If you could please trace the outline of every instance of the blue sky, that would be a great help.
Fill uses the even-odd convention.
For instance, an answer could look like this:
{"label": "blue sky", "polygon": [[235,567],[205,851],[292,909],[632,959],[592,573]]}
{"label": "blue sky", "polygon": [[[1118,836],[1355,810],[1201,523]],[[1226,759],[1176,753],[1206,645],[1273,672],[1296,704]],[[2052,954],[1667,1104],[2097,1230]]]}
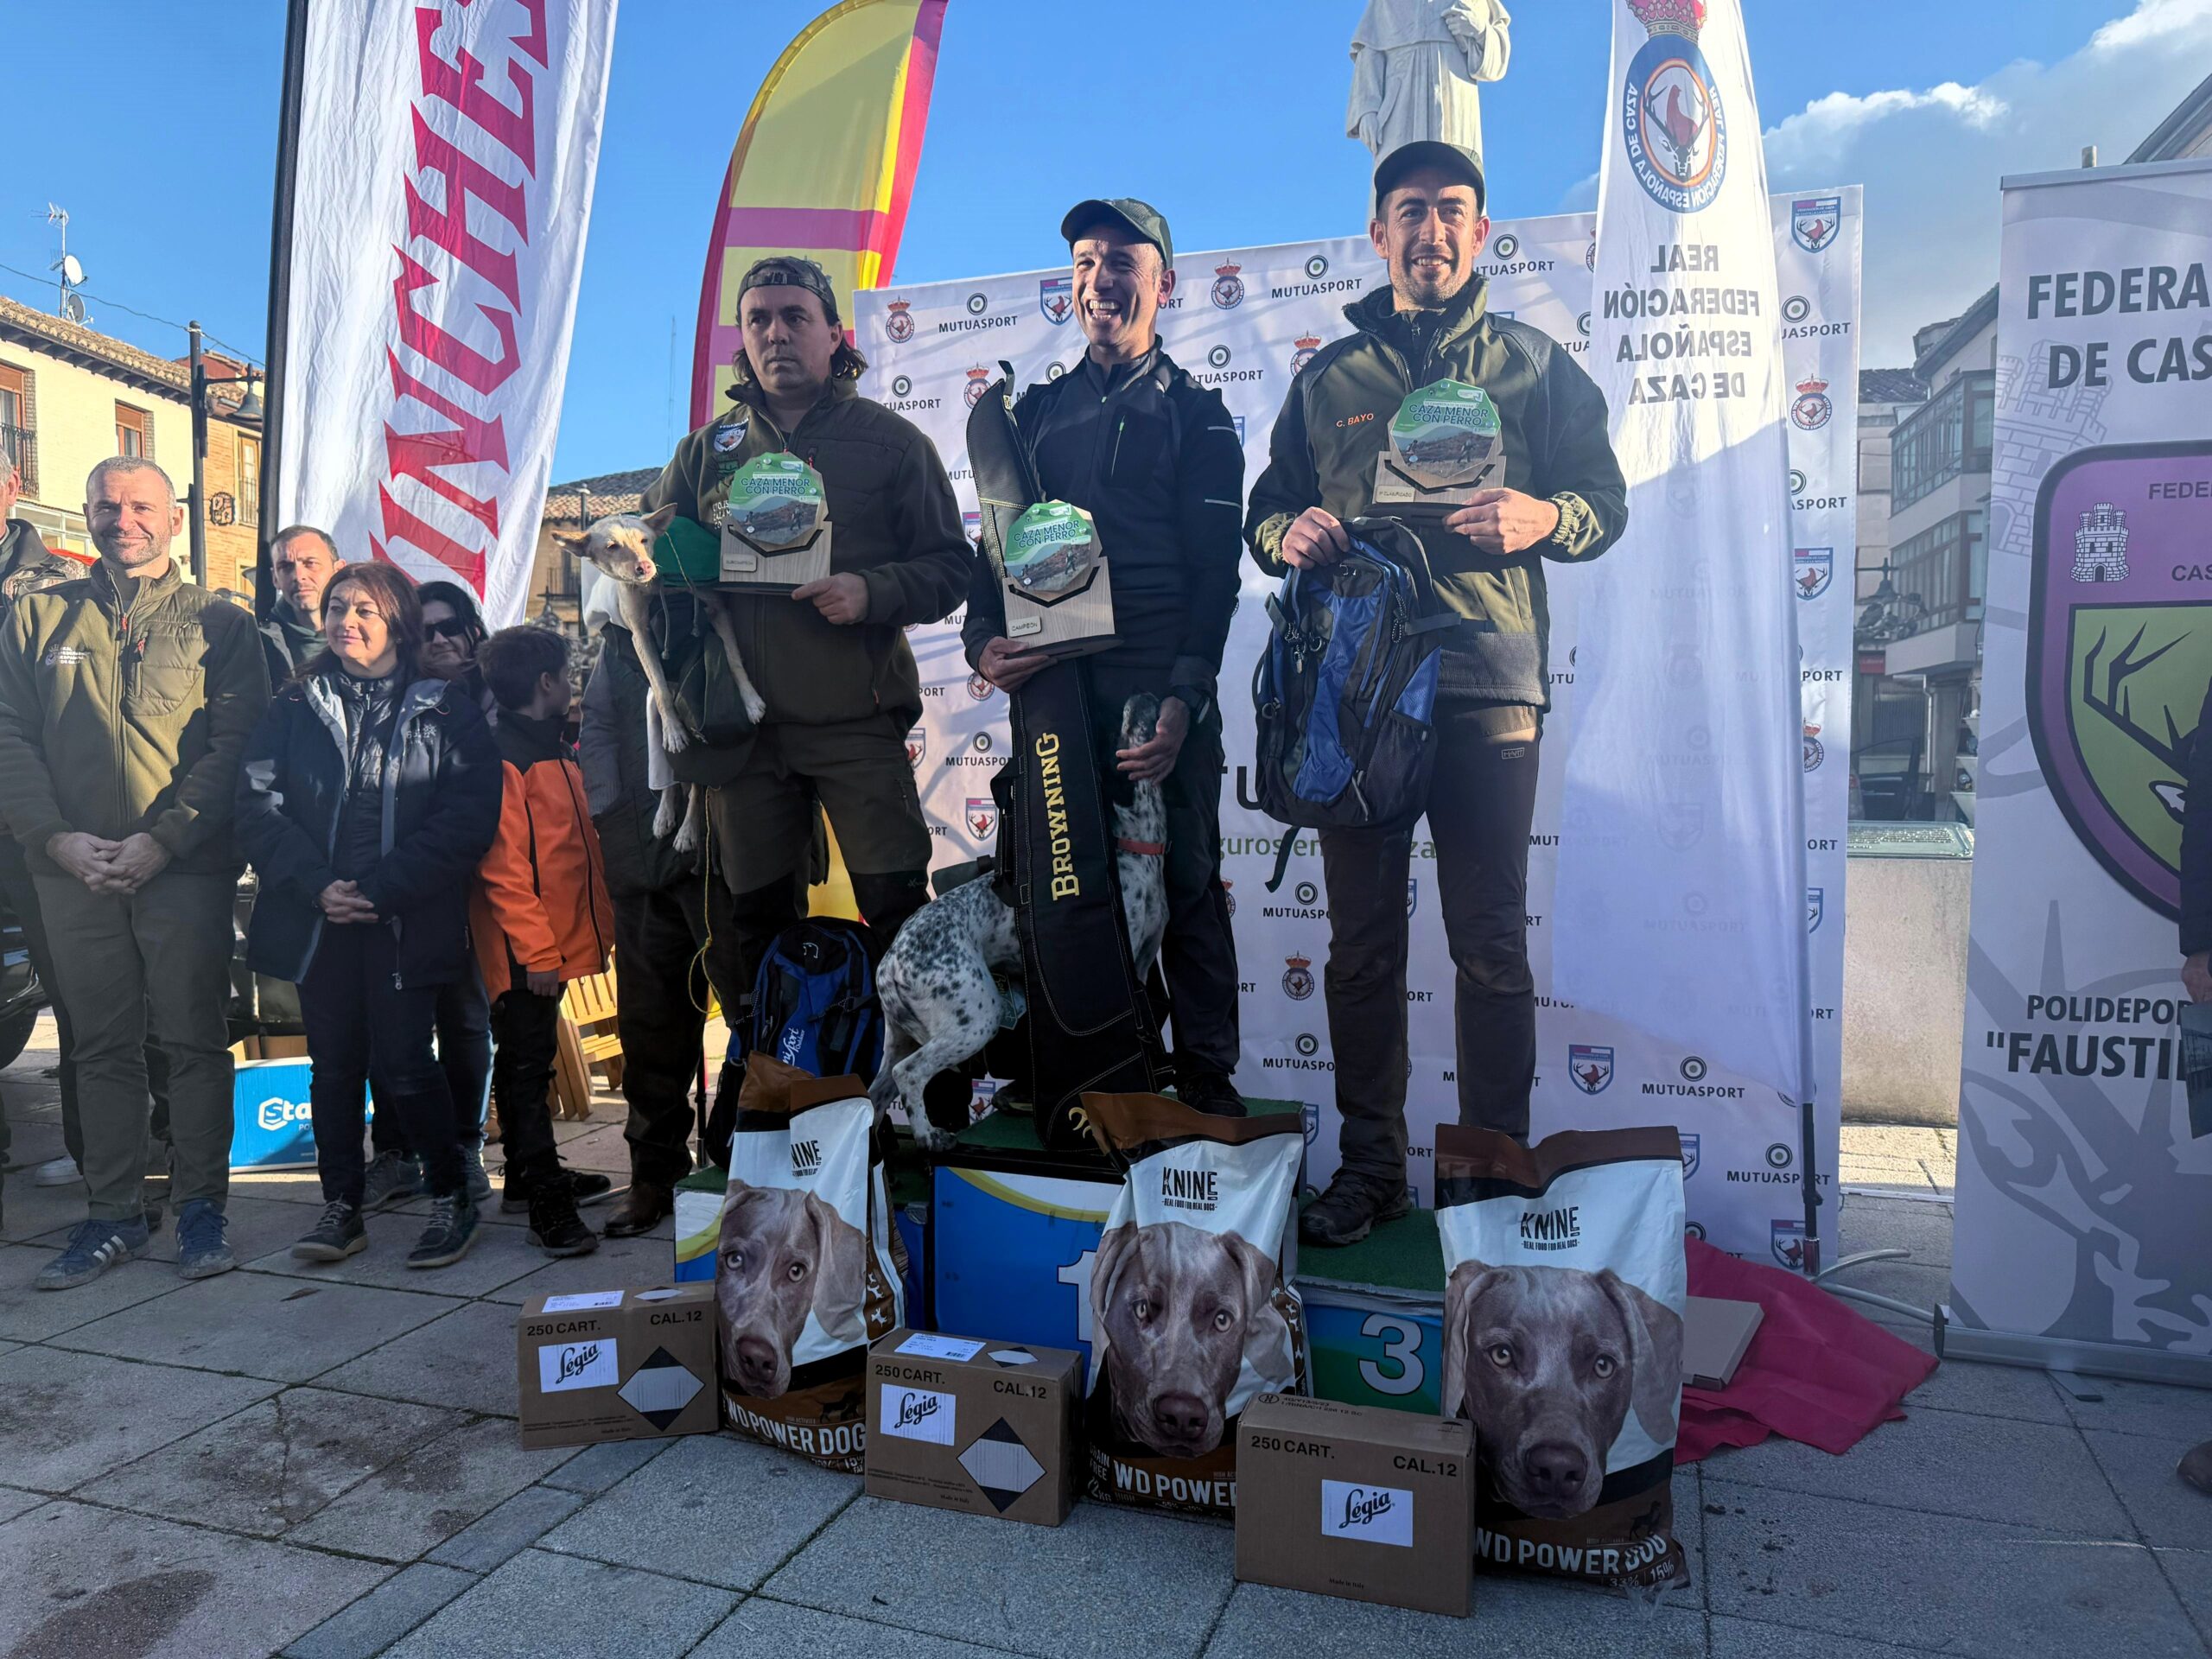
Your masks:
{"label": "blue sky", "polygon": [[[1141,194],[1169,214],[1179,245],[1196,249],[1345,233],[1361,219],[1365,153],[1340,132],[1358,0],[1140,0],[1082,13],[1039,0],[950,0],[926,147],[897,276],[910,283],[1036,266],[1063,257],[1053,230],[1065,205],[1089,194]],[[1997,176],[2072,163],[2084,143],[2117,161],[2212,67],[2212,0],[1864,0],[1847,9],[1797,0],[1746,0],[1757,85],[1775,186],[1859,181],[1867,188],[1867,363],[1902,362],[1912,327],[1960,310],[1994,277]],[[185,350],[179,322],[191,316],[257,358],[263,347],[283,7],[278,0],[78,0],[71,6],[7,8],[11,79],[35,65],[35,112],[17,123],[0,199],[1,294],[50,306],[48,200],[67,207],[97,327],[166,355]],[[681,422],[699,271],[720,180],[743,111],[773,56],[826,0],[622,0],[598,194],[583,278],[556,478],[659,463],[672,435],[669,334],[676,323],[674,422]],[[1494,211],[1510,217],[1592,205],[1606,66],[1605,6],[1598,0],[1528,0],[1516,8],[1511,72],[1482,95]],[[125,58],[155,72],[118,73]]]}

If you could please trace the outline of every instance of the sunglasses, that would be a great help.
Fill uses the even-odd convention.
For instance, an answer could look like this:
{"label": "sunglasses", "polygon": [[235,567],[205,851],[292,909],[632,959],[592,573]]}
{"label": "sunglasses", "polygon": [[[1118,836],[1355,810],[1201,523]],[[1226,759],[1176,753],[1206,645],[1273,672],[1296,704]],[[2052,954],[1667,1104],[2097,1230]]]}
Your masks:
{"label": "sunglasses", "polygon": [[472,630],[468,621],[458,617],[425,622],[424,630],[427,638],[449,639],[465,642],[471,639]]}

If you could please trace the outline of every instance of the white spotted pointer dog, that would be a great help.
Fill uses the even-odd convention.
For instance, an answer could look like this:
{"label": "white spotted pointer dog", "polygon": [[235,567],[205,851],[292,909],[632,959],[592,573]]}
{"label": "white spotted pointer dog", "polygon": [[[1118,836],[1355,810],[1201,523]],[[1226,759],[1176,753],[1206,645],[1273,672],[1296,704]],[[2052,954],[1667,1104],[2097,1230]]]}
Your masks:
{"label": "white spotted pointer dog", "polygon": [[[965,1065],[1000,1028],[1001,1001],[993,973],[1020,981],[1025,963],[1015,915],[987,875],[953,888],[914,913],[902,926],[878,970],[878,988],[887,1029],[885,1054],[869,1092],[880,1122],[893,1104],[903,1104],[918,1145],[934,1152],[950,1147],[954,1135],[930,1123],[923,1106],[925,1085],[940,1071]],[[1166,919],[1164,868],[1166,817],[1162,791],[1156,782],[1136,782],[1128,804],[1114,805],[1118,876],[1133,963],[1141,981],[1157,954]],[[1156,698],[1140,693],[1124,705],[1119,747],[1134,747],[1154,736],[1159,707]]]}
{"label": "white spotted pointer dog", "polygon": [[[671,755],[689,747],[691,738],[680,717],[659,656],[649,635],[649,591],[658,586],[659,574],[652,550],[656,539],[677,515],[671,504],[644,516],[621,512],[603,517],[582,531],[554,530],[553,539],[591,563],[617,584],[617,607],[658,709],[664,751]],[[689,852],[697,848],[704,831],[704,791],[674,783],[661,790],[652,831],[657,838],[674,834],[677,851]],[[748,717],[757,724],[765,713],[765,703],[749,677],[740,653],[731,613],[715,588],[694,589],[723,649]]]}

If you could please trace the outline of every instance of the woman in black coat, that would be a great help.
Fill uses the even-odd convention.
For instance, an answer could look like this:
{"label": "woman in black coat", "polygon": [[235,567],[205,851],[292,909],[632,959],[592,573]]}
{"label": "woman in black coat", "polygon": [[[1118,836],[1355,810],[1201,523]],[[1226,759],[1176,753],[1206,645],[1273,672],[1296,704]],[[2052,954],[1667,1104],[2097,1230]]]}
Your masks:
{"label": "woman in black coat", "polygon": [[433,1201],[431,1222],[408,1260],[411,1268],[444,1267],[465,1253],[477,1230],[449,1087],[432,1049],[438,989],[471,969],[466,922],[467,886],[497,830],[501,797],[501,760],[479,711],[443,681],[419,677],[422,610],[410,582],[389,565],[365,563],[343,569],[323,597],[325,650],[276,696],[245,748],[238,797],[237,836],[260,881],[246,949],[253,969],[297,982],[312,1066],[311,1103],[326,1208],[316,1226],[293,1248],[302,1260],[337,1261],[364,1248],[362,1120],[365,1083],[372,1069],[379,1083],[376,1110],[389,1114],[419,1159]]}

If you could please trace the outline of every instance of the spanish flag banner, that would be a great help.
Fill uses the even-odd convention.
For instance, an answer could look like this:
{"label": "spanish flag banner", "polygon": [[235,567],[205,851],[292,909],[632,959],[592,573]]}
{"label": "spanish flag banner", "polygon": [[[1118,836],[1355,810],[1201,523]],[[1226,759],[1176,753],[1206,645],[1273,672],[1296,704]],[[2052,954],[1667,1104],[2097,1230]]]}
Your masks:
{"label": "spanish flag banner", "polygon": [[736,299],[739,280],[757,258],[777,253],[801,254],[822,264],[842,296],[890,281],[923,142],[946,0],[845,0],[817,17],[785,49],[764,79],[739,134],[719,201],[704,269],[696,337],[690,423],[696,428],[711,420],[732,378],[730,362],[740,344]]}

